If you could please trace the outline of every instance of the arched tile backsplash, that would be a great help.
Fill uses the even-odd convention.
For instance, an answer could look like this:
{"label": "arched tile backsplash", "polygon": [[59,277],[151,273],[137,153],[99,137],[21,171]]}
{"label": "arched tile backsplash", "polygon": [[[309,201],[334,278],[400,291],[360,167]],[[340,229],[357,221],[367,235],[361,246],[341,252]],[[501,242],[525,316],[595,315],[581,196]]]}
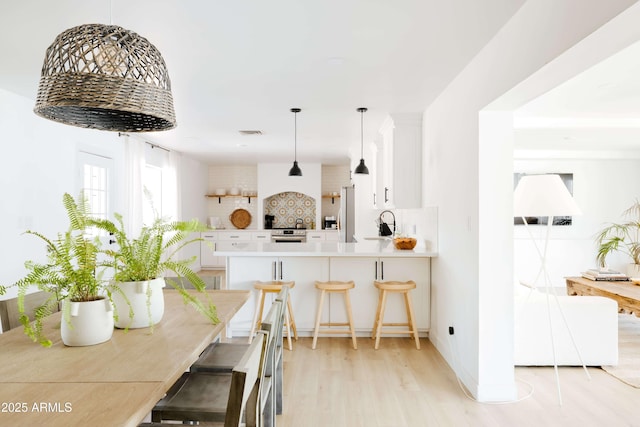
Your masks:
{"label": "arched tile backsplash", "polygon": [[288,227],[295,228],[296,224],[296,219],[301,218],[306,228],[310,228],[316,217],[316,203],[315,199],[302,193],[294,192],[282,192],[265,198],[264,203],[264,210],[265,215],[274,215],[273,228],[280,228]]}

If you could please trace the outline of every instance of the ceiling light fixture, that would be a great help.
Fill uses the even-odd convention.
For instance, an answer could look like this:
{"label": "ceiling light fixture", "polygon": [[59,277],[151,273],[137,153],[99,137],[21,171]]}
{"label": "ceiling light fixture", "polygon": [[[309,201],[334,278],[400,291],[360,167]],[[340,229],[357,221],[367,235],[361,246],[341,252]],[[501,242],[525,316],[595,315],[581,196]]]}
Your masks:
{"label": "ceiling light fixture", "polygon": [[363,153],[363,115],[368,109],[364,107],[361,107],[356,110],[361,113],[361,157],[359,165],[357,166],[355,170],[355,174],[369,174],[369,170],[365,164]]}
{"label": "ceiling light fixture", "polygon": [[130,132],[159,131],[176,128],[176,122],[169,76],[164,60],[158,50],[146,39],[133,32],[114,25],[88,24],[71,28],[59,34],[46,51],[34,111],[38,115],[51,120],[75,126],[109,131]]}
{"label": "ceiling light fixture", "polygon": [[290,111],[294,113],[294,161],[293,165],[288,174],[290,176],[302,176],[302,171],[298,165],[297,158],[297,114],[302,110],[299,108],[291,108]]}

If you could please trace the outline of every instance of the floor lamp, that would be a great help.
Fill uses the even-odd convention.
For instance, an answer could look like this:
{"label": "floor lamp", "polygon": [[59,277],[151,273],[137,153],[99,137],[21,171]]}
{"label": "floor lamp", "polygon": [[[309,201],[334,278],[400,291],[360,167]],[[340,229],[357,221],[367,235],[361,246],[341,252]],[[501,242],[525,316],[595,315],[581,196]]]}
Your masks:
{"label": "floor lamp", "polygon": [[[552,325],[550,302],[550,293],[554,297],[560,314],[586,375],[590,380],[590,376],[586,368],[567,322],[556,294],[551,289],[551,281],[546,267],[547,253],[550,231],[553,224],[553,218],[559,216],[574,216],[582,213],[558,174],[547,174],[543,175],[526,175],[520,179],[514,192],[514,216],[521,217],[538,254],[540,258],[540,268],[534,281],[534,287],[542,275],[545,285],[548,317],[557,387],[559,402],[562,406],[562,400]],[[541,251],[526,219],[528,217],[547,217],[547,224],[544,245]]]}

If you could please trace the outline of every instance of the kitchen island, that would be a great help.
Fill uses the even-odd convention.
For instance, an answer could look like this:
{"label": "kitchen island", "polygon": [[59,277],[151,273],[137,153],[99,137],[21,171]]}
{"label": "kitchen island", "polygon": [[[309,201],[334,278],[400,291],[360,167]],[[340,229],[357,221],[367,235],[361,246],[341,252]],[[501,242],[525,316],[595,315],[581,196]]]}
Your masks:
{"label": "kitchen island", "polygon": [[[343,281],[354,280],[356,287],[350,292],[356,332],[361,336],[371,335],[379,294],[373,284],[374,280],[383,281],[394,280],[401,281],[414,280],[418,287],[411,293],[419,331],[425,337],[430,327],[430,259],[438,254],[418,246],[412,250],[396,250],[391,240],[375,240],[356,243],[327,242],[281,243],[247,242],[217,246],[215,254],[226,257],[226,289],[253,290],[254,281],[288,280],[297,283],[291,293],[295,319],[300,336],[312,336],[316,312],[318,293],[314,286],[314,280],[325,281],[332,280]],[[257,300],[257,292],[253,291],[251,297],[230,323],[227,333],[238,336],[248,336]],[[343,298],[329,299],[324,308],[322,321],[341,322],[346,321]],[[385,322],[407,322],[403,301],[399,298],[389,298],[385,315]],[[265,313],[270,303],[266,301]]]}

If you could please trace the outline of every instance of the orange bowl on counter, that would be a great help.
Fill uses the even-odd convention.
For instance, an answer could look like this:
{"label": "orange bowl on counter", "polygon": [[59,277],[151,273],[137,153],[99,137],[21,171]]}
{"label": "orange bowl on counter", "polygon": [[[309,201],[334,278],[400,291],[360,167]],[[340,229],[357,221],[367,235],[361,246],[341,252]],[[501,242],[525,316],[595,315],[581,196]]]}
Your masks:
{"label": "orange bowl on counter", "polygon": [[418,241],[414,238],[404,237],[393,238],[394,245],[397,249],[404,250],[408,250],[412,249],[416,246],[417,242]]}

